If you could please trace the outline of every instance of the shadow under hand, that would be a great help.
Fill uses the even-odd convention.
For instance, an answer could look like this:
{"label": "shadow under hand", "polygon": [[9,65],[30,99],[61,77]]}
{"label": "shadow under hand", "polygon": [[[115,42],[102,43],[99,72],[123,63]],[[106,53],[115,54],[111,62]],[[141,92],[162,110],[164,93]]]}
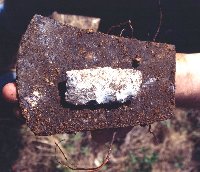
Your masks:
{"label": "shadow under hand", "polygon": [[131,131],[133,127],[131,126],[129,127],[121,128],[117,128],[103,129],[91,131],[92,139],[96,142],[100,144],[105,144],[107,142],[111,142],[113,134],[115,133],[113,132],[116,132],[115,141],[120,142],[120,140],[124,140],[127,134]]}

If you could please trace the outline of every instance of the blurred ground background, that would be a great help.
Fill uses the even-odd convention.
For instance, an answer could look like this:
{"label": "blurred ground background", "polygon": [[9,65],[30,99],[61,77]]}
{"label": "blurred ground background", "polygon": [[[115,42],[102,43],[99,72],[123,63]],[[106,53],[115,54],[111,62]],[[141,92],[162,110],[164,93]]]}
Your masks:
{"label": "blurred ground background", "polygon": [[[80,1],[76,0],[59,0],[55,1],[51,0],[4,0],[4,9],[0,14],[0,74],[9,69],[15,67],[15,56],[21,36],[25,32],[27,25],[34,14],[41,14],[46,16],[50,16],[54,10],[63,13],[96,17],[101,18],[100,26],[99,30],[106,33],[111,26],[121,23],[130,19],[132,21],[134,30],[133,34],[135,38],[142,40],[147,40],[152,41],[158,27],[160,16],[158,1],[154,0],[116,0],[104,1],[84,0]],[[111,157],[109,163],[100,171],[116,172],[114,171],[127,172],[180,172],[196,172],[200,171],[200,111],[189,109],[191,110],[176,109],[174,119],[155,124],[151,127],[159,141],[156,144],[152,135],[148,132],[148,128],[138,126],[133,128],[124,139],[119,139],[115,140]],[[91,136],[89,132],[81,133],[74,135],[69,135],[65,134],[48,137],[35,137],[25,125],[23,120],[16,117],[16,105],[7,104],[2,100],[0,100],[0,172],[7,172],[11,171],[18,172],[69,172],[70,170],[57,163],[55,156],[56,154],[59,160],[64,161],[63,156],[58,150],[55,152],[55,143],[65,139],[59,144],[70,159],[70,162],[75,163],[80,166],[89,167],[99,165],[106,154],[107,147],[96,143],[91,140]],[[200,1],[196,0],[161,0],[161,7],[163,15],[161,28],[156,41],[170,43],[176,45],[177,52],[193,53],[200,52]],[[112,30],[112,34],[119,35],[122,28]],[[124,36],[130,36],[130,34],[125,32]]]}
{"label": "blurred ground background", "polygon": [[[154,124],[152,128],[159,142],[155,144],[154,137],[148,132],[148,128],[144,128],[139,126],[132,129],[124,139],[119,139],[115,140],[112,153],[110,157],[110,161],[103,167],[101,171],[116,172],[114,171],[127,172],[179,172],[200,172],[200,115],[198,111],[187,112],[179,109],[177,109],[175,118],[160,123]],[[82,133],[78,133],[74,135],[57,135],[49,137],[35,137],[25,125],[21,125],[19,130],[18,125],[7,127],[4,121],[3,125],[1,120],[1,147],[0,165],[1,171],[28,172],[70,172],[72,171],[57,163],[55,156],[64,163],[69,162],[78,166],[86,167],[99,166],[107,152],[108,145],[100,145],[91,140],[91,136],[89,132]],[[59,145],[60,145],[69,160],[65,161],[63,156],[58,149],[55,152],[55,140],[58,144],[62,140]],[[12,123],[11,120],[6,124]],[[3,128],[4,133],[2,133]]]}

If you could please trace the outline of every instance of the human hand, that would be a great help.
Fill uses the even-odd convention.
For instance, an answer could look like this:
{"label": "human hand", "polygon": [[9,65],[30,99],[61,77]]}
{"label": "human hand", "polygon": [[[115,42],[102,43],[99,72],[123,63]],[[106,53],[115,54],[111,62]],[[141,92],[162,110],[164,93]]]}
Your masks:
{"label": "human hand", "polygon": [[[22,119],[23,121],[23,119],[20,112],[19,106],[17,100],[17,92],[15,80],[16,78],[16,73],[13,71],[9,71],[11,72],[0,72],[0,95],[1,109],[0,111],[3,113],[0,113],[0,116],[1,118],[5,111],[10,113],[6,113],[7,115],[12,114],[13,118],[14,117],[16,117],[21,120]],[[16,115],[13,116],[13,113],[14,114]],[[9,119],[11,117],[10,115]]]}
{"label": "human hand", "polygon": [[7,73],[3,72],[0,76],[0,94],[4,99],[5,100],[8,102],[12,102],[13,103],[17,101],[17,95],[16,84],[14,82],[16,78],[16,73],[13,71],[9,71],[11,72],[5,72]]}
{"label": "human hand", "polygon": [[[176,88],[175,93],[176,105],[179,106],[191,108],[190,107],[200,108],[200,72],[199,68],[200,60],[200,53],[198,54],[176,54]],[[110,129],[96,130],[92,132],[92,136],[94,140],[100,143],[104,143],[108,141],[112,138],[112,134],[116,131],[118,133],[117,136],[122,137],[123,137],[131,130],[131,126],[126,128],[114,129]],[[16,102],[17,100],[17,95],[16,84],[14,83],[9,83],[4,86],[2,90],[2,94],[5,99],[6,100],[10,102]]]}
{"label": "human hand", "polygon": [[190,54],[183,54],[177,53],[176,56],[176,75],[175,79],[176,83],[175,97],[176,101],[176,106],[180,107],[191,108],[200,108],[200,70],[199,66],[200,62],[200,53]]}
{"label": "human hand", "polygon": [[16,83],[9,83],[5,85],[2,90],[2,95],[5,100],[9,102],[13,103],[17,102],[17,96]]}

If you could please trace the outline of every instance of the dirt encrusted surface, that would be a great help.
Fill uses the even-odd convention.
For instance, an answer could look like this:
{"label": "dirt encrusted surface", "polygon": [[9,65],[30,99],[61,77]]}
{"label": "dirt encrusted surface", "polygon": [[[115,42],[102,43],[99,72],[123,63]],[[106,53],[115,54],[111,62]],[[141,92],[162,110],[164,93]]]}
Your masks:
{"label": "dirt encrusted surface", "polygon": [[[183,110],[177,109],[176,114],[174,119],[152,125],[152,130],[156,136],[156,140],[151,133],[148,132],[148,127],[135,127],[123,138],[116,138],[114,143],[112,152],[110,156],[110,161],[103,167],[101,171],[116,172],[114,171],[130,172],[134,171],[155,172],[165,172],[169,171],[174,172],[190,172],[188,171],[197,172],[200,170],[200,149],[199,151],[200,143],[200,111],[191,111],[187,112]],[[107,153],[108,143],[104,145],[96,143],[92,140],[90,132],[81,133],[77,133],[73,135],[67,135],[67,134],[44,137],[39,136],[35,137],[27,127],[26,125],[12,124],[12,127],[6,127],[4,119],[2,117],[0,121],[1,123],[0,162],[0,167],[2,172],[12,171],[17,172],[67,172],[72,171],[60,164],[59,165],[58,160],[62,162],[62,164],[71,164],[71,166],[88,167],[94,167],[100,165]],[[59,144],[60,148],[62,149],[68,160],[65,160],[63,155],[56,146],[55,142]],[[8,136],[8,132],[9,134],[10,141],[6,139]],[[7,122],[11,123],[11,119]],[[7,133],[5,138],[5,131]]]}
{"label": "dirt encrusted surface", "polygon": [[[168,119],[172,117],[174,107],[175,107],[175,46],[162,43],[139,41],[136,39],[129,39],[86,30],[81,30],[71,26],[63,25],[52,19],[38,15],[35,15],[22,39],[17,57],[17,86],[20,106],[22,110],[22,114],[26,118],[27,124],[36,135],[49,135],[63,133],[70,133],[74,132],[107,128],[115,128],[140,125],[144,124],[148,125],[154,122]],[[89,69],[99,67],[106,67],[126,69],[133,69],[141,73],[142,77],[140,86],[137,95],[124,103],[119,103],[118,101],[100,104],[96,103],[96,105],[92,103],[80,106],[65,102],[64,93],[71,90],[65,88],[61,89],[61,84],[64,84],[67,79],[65,71]],[[135,69],[132,62],[139,60],[137,69]],[[74,92],[74,97],[82,97]],[[88,90],[87,97],[91,96]],[[101,97],[104,93],[101,90]],[[110,96],[111,93],[105,93]]]}

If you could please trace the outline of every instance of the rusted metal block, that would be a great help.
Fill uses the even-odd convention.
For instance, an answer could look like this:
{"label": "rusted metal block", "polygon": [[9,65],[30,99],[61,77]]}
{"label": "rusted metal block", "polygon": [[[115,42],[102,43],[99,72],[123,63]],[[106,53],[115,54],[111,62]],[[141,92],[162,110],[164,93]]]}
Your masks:
{"label": "rusted metal block", "polygon": [[[59,23],[52,19],[36,15],[32,20],[21,42],[18,54],[17,67],[17,86],[20,104],[23,116],[25,117],[28,125],[35,134],[40,135],[49,135],[57,133],[67,133],[88,130],[123,127],[148,124],[158,121],[166,120],[172,117],[175,104],[174,94],[175,92],[175,46],[161,43],[140,41],[133,39],[119,37],[93,32],[89,30],[80,30],[76,28]],[[78,98],[70,102],[66,101],[66,97],[67,86],[77,86],[69,81],[70,71],[75,71],[76,74],[88,70],[93,70],[91,77],[98,77],[103,76],[105,79],[110,80],[108,73],[96,75],[94,71],[99,74],[103,71],[95,71],[98,69],[107,69],[116,74],[109,74],[115,79],[109,83],[115,86],[120,86],[121,88],[115,90],[114,96],[107,101],[100,101],[96,103],[78,102]],[[129,82],[133,83],[130,88],[136,91],[136,94],[128,93],[127,97],[118,101],[116,97],[117,92],[130,85]],[[109,86],[96,80],[93,85],[100,83],[107,88]],[[129,71],[126,76],[121,77],[125,70]],[[119,83],[115,75],[119,75]],[[84,82],[88,82],[83,77]],[[87,94],[87,90],[83,95]]]}

